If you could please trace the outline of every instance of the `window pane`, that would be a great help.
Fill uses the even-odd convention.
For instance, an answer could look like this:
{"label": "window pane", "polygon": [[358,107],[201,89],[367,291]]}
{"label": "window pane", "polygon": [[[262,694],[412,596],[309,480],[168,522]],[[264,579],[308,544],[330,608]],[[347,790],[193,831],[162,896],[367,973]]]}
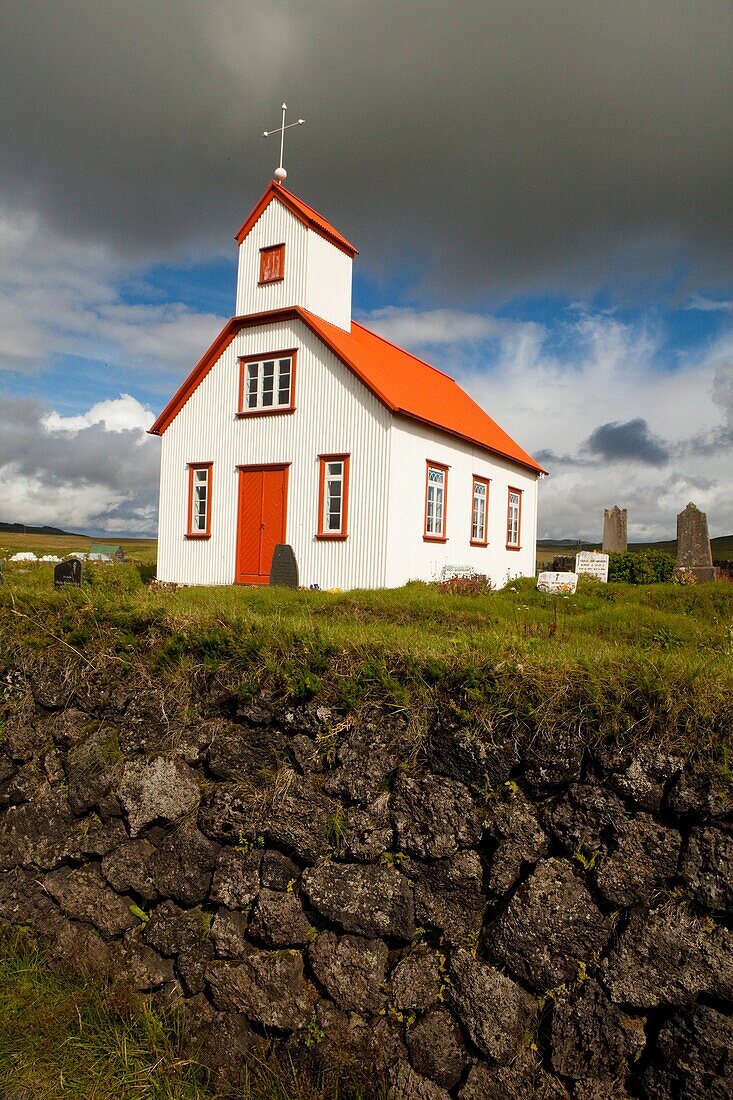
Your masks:
{"label": "window pane", "polygon": [[279,364],[278,399],[278,405],[286,405],[290,404],[290,383],[291,363],[290,359],[280,359]]}
{"label": "window pane", "polygon": [[275,365],[274,361],[270,360],[262,363],[262,407],[268,407],[273,405],[274,397],[274,379]]}

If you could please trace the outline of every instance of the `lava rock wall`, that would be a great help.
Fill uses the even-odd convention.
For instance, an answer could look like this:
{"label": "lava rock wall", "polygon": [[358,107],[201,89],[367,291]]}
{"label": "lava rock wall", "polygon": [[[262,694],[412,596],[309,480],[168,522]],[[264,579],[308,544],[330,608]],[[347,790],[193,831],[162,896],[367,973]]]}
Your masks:
{"label": "lava rock wall", "polygon": [[558,737],[521,744],[440,717],[417,739],[406,720],[378,712],[349,718],[316,703],[291,707],[265,695],[246,701],[222,688],[173,693],[120,667],[69,678],[63,669],[41,668],[4,677],[0,761],[0,919],[45,934],[63,965],[106,975],[161,1001],[184,1000],[188,1050],[210,1067],[218,1088],[241,1081],[246,1060],[276,1051],[368,1081],[383,1073],[396,1100],[503,1100],[541,1098],[680,1100],[733,1098],[733,789],[729,775],[712,766],[692,766],[654,746],[585,748]]}

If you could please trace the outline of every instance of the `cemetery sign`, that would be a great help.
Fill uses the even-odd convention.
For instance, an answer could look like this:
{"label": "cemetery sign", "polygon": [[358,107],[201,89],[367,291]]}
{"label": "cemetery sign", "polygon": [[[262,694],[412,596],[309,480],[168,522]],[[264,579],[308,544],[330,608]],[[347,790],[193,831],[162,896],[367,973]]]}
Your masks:
{"label": "cemetery sign", "polygon": [[536,587],[540,591],[548,593],[568,595],[575,594],[577,585],[578,578],[577,574],[573,572],[551,571],[544,571],[539,574]]}
{"label": "cemetery sign", "polygon": [[604,583],[608,582],[609,559],[609,555],[604,553],[581,551],[576,554],[575,570],[577,574],[591,576],[596,578]]}
{"label": "cemetery sign", "polygon": [[61,588],[69,586],[80,586],[82,574],[82,566],[80,561],[76,558],[71,558],[55,566],[54,571],[54,588]]}

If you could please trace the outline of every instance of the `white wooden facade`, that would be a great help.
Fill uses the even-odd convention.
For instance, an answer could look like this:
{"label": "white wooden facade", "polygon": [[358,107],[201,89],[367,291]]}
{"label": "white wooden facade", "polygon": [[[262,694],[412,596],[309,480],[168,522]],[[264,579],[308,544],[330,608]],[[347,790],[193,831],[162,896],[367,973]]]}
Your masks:
{"label": "white wooden facade", "polygon": [[[413,579],[434,580],[454,570],[473,569],[500,585],[513,576],[534,574],[535,560],[538,467],[531,460],[520,462],[440,428],[440,409],[435,409],[436,424],[421,423],[385,402],[377,387],[360,377],[294,307],[299,307],[349,333],[350,325],[352,253],[277,200],[276,194],[240,240],[236,318],[219,354],[215,350],[192,375],[151,429],[162,437],[158,567],[158,580],[193,585],[229,585],[242,575],[238,557],[243,536],[241,472],[261,467],[283,469],[286,487],[283,520],[284,540],[294,549],[302,585],[341,589],[395,587]],[[241,361],[286,352],[296,351],[293,409],[267,415],[241,415],[240,377]],[[344,537],[318,536],[322,518],[321,469],[323,456],[348,456],[348,512]],[[445,541],[426,539],[426,464],[445,466]],[[191,534],[190,467],[207,469],[206,531]],[[474,476],[488,482],[487,545],[471,545]],[[285,244],[283,278],[264,286],[258,278],[260,250]],[[507,510],[509,489],[521,492],[521,527],[518,548],[507,549]]]}

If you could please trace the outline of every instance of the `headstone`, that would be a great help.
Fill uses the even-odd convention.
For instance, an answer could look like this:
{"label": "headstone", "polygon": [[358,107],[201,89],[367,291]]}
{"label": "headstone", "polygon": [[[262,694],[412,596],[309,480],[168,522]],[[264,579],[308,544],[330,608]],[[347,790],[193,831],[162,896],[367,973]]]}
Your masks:
{"label": "headstone", "polygon": [[698,582],[714,580],[715,576],[706,514],[690,502],[677,517],[677,567],[692,572]]}
{"label": "headstone", "polygon": [[609,556],[607,553],[602,553],[587,551],[580,551],[576,556],[575,572],[580,575],[588,575],[596,578],[604,583],[608,582]]}
{"label": "headstone", "polygon": [[75,558],[71,558],[55,566],[54,571],[54,588],[60,588],[71,586],[78,586],[81,584],[82,572],[82,566],[80,561]]}
{"label": "headstone", "polygon": [[540,573],[537,580],[537,590],[548,593],[568,595],[575,594],[577,586],[578,577],[576,573],[572,572],[546,571]]}
{"label": "headstone", "polygon": [[602,548],[605,553],[625,553],[627,549],[627,509],[619,509],[616,505],[611,509],[604,509],[603,539]]}
{"label": "headstone", "polygon": [[297,562],[292,547],[285,544],[277,544],[274,549],[269,582],[270,586],[277,586],[295,589],[299,588],[299,576]]}

